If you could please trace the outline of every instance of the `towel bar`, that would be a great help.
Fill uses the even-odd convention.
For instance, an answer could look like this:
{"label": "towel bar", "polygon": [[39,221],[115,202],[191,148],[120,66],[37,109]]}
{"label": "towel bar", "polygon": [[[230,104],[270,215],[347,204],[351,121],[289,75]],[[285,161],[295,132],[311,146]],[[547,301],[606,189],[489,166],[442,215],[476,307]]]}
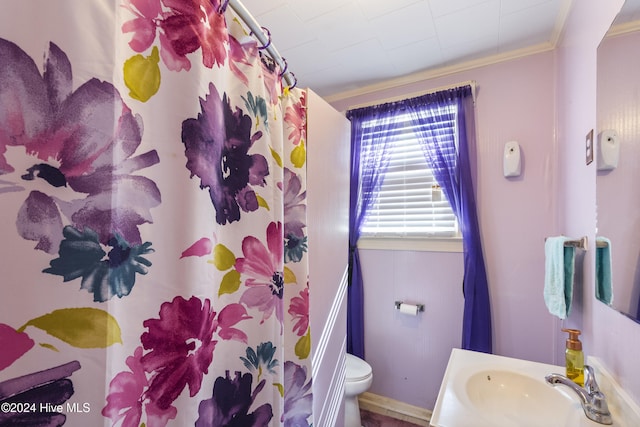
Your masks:
{"label": "towel bar", "polygon": [[572,246],[586,251],[588,248],[588,239],[586,235],[578,240],[570,240],[565,242],[565,247],[568,246]]}
{"label": "towel bar", "polygon": [[[588,250],[588,238],[589,237],[585,236],[577,240],[568,240],[564,242],[564,246],[567,247],[575,247],[584,250]],[[546,242],[547,238],[545,238]]]}

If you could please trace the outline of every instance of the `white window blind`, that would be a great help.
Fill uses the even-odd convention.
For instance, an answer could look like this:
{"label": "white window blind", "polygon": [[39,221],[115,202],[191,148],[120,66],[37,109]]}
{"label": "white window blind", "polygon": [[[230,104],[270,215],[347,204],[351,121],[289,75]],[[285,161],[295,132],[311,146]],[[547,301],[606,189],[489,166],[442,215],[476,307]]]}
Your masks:
{"label": "white window blind", "polygon": [[[424,155],[417,133],[406,116],[401,116],[396,119],[401,125],[389,135],[392,141],[392,147],[389,165],[380,188],[376,202],[367,216],[361,230],[361,236],[367,238],[392,238],[403,237],[430,238],[454,237],[459,236],[458,225],[450,204],[441,190]],[[438,111],[435,120],[428,124],[430,131],[438,133],[440,139],[450,139],[452,148],[456,146],[455,106]],[[369,138],[375,145],[375,139],[380,137],[379,124],[374,120],[363,123],[363,138]],[[455,160],[455,147],[449,153],[444,153]]]}

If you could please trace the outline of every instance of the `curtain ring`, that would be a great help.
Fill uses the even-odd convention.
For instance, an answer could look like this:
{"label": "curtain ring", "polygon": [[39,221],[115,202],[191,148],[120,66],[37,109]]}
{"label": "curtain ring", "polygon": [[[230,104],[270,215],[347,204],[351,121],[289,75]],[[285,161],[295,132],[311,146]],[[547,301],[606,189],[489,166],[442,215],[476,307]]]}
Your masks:
{"label": "curtain ring", "polygon": [[[271,38],[271,34],[268,28],[264,27],[261,27],[262,29],[266,34],[268,38],[268,40],[266,44],[262,46],[259,46],[258,49],[261,50],[268,48],[271,44],[272,40]],[[254,34],[252,30],[250,34],[251,35],[253,35]]]}
{"label": "curtain ring", "polygon": [[286,60],[287,59],[283,57],[281,58],[284,64],[284,67],[282,71],[279,75],[280,78],[282,78],[285,74],[286,73],[288,68],[288,64]]}
{"label": "curtain ring", "polygon": [[289,72],[289,74],[293,77],[294,81],[292,85],[290,86],[289,87],[290,90],[295,88],[296,87],[298,82],[297,78],[293,72]]}
{"label": "curtain ring", "polygon": [[229,1],[230,0],[224,0],[223,3],[222,1],[218,10],[219,15],[220,14],[224,14],[227,8]]}

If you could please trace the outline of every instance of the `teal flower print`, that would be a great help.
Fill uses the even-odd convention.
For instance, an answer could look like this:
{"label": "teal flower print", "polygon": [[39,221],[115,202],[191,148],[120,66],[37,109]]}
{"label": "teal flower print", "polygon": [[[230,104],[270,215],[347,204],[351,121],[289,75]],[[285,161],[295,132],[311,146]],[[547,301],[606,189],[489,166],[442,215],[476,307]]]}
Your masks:
{"label": "teal flower print", "polygon": [[273,346],[272,342],[264,342],[257,346],[256,350],[250,347],[246,348],[246,357],[240,357],[246,367],[251,371],[258,370],[258,379],[260,379],[263,371],[263,367],[270,373],[276,373],[274,368],[278,366],[278,360],[273,358],[277,348]]}
{"label": "teal flower print", "polygon": [[87,227],[81,231],[71,226],[66,226],[63,230],[64,239],[60,244],[59,257],[50,262],[50,267],[43,272],[63,277],[65,282],[82,277],[81,288],[93,293],[95,302],[104,302],[115,296],[122,297],[128,295],[134,286],[137,274],[146,274],[151,263],[143,256],[152,252],[150,242],[132,246],[125,240],[117,235],[110,239],[108,243],[111,248],[108,253],[103,249],[97,233]]}

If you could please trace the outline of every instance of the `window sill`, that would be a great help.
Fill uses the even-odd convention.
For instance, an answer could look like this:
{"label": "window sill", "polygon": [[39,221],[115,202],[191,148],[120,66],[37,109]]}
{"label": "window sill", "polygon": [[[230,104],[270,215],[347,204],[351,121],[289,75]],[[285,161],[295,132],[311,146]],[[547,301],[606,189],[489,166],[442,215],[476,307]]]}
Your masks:
{"label": "window sill", "polygon": [[440,252],[463,252],[463,243],[462,238],[381,238],[362,238],[358,240],[358,249],[386,250],[397,251],[417,251]]}

